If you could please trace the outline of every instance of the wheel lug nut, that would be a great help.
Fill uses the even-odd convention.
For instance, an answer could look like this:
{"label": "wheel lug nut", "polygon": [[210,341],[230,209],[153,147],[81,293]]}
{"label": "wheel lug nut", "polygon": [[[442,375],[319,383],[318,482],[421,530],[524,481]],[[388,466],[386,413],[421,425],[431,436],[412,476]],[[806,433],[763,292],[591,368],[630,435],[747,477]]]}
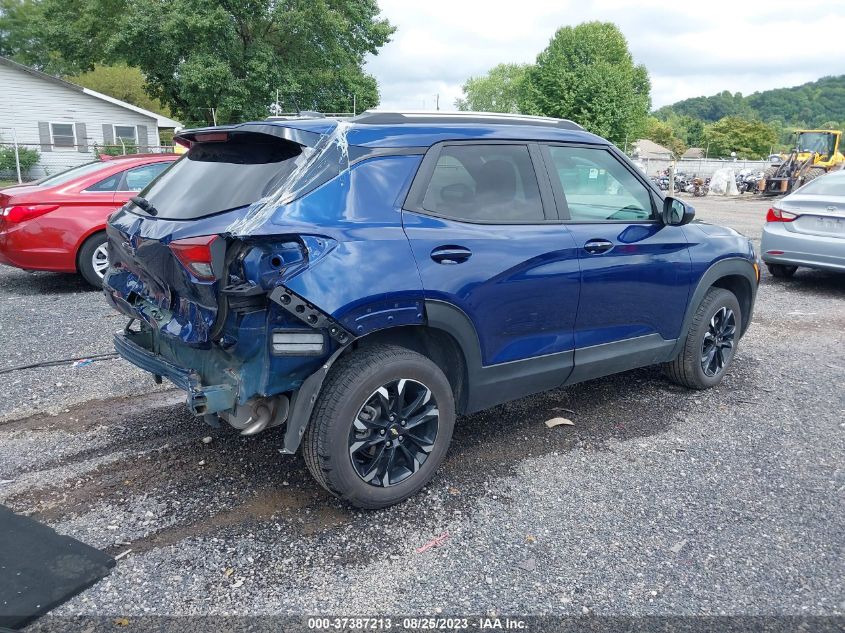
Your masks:
{"label": "wheel lug nut", "polygon": [[380,436],[381,435],[385,435],[385,429],[384,431],[383,429],[379,431]]}
{"label": "wheel lug nut", "polygon": [[403,419],[400,423],[402,427],[406,426],[407,422],[404,420]]}
{"label": "wheel lug nut", "polygon": [[402,442],[404,438],[401,435],[398,439],[399,442]]}
{"label": "wheel lug nut", "polygon": [[390,415],[389,418],[390,421],[394,421],[395,419],[395,415]]}

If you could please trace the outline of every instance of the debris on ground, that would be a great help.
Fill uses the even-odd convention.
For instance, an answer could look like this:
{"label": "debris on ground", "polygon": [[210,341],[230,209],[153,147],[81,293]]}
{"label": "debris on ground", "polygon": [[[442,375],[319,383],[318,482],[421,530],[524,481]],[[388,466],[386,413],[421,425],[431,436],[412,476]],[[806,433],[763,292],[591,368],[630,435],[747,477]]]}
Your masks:
{"label": "debris on ground", "polygon": [[449,532],[445,532],[437,537],[429,541],[422,546],[416,549],[416,553],[422,553],[432,548],[436,547],[440,545],[449,538]]}
{"label": "debris on ground", "polygon": [[560,417],[556,417],[546,421],[545,423],[548,428],[551,428],[562,425],[573,426],[575,425],[573,421],[567,418]]}

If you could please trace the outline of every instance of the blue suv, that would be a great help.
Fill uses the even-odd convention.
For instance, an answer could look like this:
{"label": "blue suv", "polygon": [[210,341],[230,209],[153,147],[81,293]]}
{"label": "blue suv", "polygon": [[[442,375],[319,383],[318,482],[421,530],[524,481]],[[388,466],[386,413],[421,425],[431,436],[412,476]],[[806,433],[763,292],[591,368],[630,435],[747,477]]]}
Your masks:
{"label": "blue suv", "polygon": [[445,457],[457,417],[530,394],[661,362],[670,380],[694,389],[710,388],[721,380],[750,321],[760,272],[751,242],[730,229],[691,221],[694,209],[659,192],[614,145],[565,120],[502,115],[369,112],[349,120],[316,119],[260,122],[187,131],[176,138],[191,149],[110,219],[108,229],[110,264],[103,287],[109,303],[132,319],[115,338],[116,350],[128,361],[186,390],[188,408],[214,426],[224,422],[248,435],[276,427],[284,454],[302,448],[309,471],[326,490],[362,508],[379,508],[402,501],[424,486]]}

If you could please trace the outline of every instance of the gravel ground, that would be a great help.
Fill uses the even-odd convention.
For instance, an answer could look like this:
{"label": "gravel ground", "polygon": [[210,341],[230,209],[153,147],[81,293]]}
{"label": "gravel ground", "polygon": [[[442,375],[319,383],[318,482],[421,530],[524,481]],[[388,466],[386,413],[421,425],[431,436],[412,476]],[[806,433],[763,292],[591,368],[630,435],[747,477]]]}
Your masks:
{"label": "gravel ground", "polygon": [[[448,461],[424,492],[401,506],[377,512],[357,512],[331,498],[312,482],[300,457],[281,457],[277,431],[244,439],[224,429],[214,431],[185,412],[179,393],[155,386],[123,361],[106,361],[83,367],[40,368],[3,375],[0,432],[0,502],[115,555],[130,550],[108,577],[33,626],[33,630],[66,628],[71,615],[137,618],[147,615],[458,614],[761,616],[827,616],[844,614],[845,452],[845,277],[800,270],[793,280],[775,280],[764,272],[753,323],[723,384],[706,392],[690,392],[668,383],[654,367],[543,394],[459,419]],[[122,325],[98,296],[72,277],[24,273],[0,266],[0,367],[110,351],[110,333]],[[729,225],[757,239],[767,206],[756,200],[696,200],[699,218]],[[575,420],[574,427],[546,428],[543,421],[562,414]],[[420,554],[415,549],[445,533],[441,544]],[[49,324],[55,335],[48,341],[41,334]]]}

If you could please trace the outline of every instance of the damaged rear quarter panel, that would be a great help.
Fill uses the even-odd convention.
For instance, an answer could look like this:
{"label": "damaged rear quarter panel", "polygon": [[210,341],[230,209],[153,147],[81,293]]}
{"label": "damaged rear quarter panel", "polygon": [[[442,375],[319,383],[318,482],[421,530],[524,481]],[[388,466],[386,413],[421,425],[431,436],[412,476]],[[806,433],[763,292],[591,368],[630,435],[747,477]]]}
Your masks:
{"label": "damaged rear quarter panel", "polygon": [[283,281],[286,286],[338,321],[357,337],[381,328],[422,323],[424,319],[422,282],[408,241],[401,223],[401,206],[411,181],[421,161],[420,155],[374,157],[359,163],[305,197],[277,209],[273,217],[254,233],[279,234],[286,233],[327,238],[334,247],[316,252],[309,245],[309,265]]}

